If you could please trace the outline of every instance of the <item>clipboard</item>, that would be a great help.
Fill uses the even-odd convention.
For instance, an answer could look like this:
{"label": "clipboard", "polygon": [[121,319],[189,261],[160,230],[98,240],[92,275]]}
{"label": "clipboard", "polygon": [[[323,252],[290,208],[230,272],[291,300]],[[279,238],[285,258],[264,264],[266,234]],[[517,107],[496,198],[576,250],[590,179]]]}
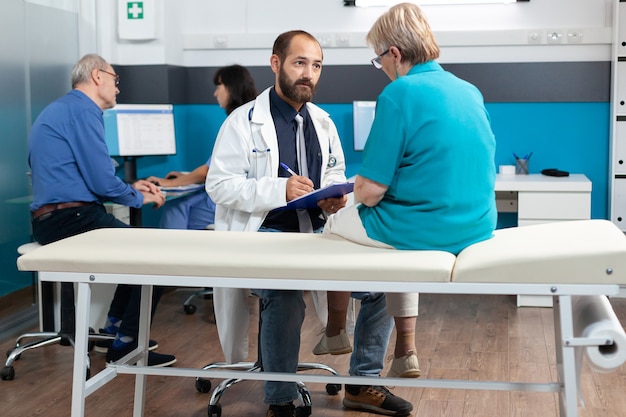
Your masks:
{"label": "clipboard", "polygon": [[349,181],[344,183],[337,183],[315,190],[310,193],[290,201],[287,205],[277,209],[280,210],[286,210],[303,209],[316,208],[319,200],[330,198],[337,198],[350,193],[353,192],[354,186],[354,182]]}

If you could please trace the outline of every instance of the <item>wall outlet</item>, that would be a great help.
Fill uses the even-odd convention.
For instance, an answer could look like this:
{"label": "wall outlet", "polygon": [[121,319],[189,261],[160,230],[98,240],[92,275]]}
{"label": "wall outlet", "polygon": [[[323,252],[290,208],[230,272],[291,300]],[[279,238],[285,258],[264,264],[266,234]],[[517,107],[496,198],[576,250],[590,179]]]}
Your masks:
{"label": "wall outlet", "polygon": [[577,44],[582,43],[583,39],[583,31],[579,29],[569,29],[567,33],[567,42],[569,43],[573,43]]}
{"label": "wall outlet", "polygon": [[342,47],[349,47],[350,45],[350,36],[347,34],[338,34],[336,38],[336,42],[337,46]]}
{"label": "wall outlet", "polygon": [[541,44],[543,41],[543,34],[539,31],[531,31],[527,33],[527,39],[529,44]]}
{"label": "wall outlet", "polygon": [[563,43],[563,31],[559,30],[547,30],[547,33],[546,40],[548,44],[559,44]]}
{"label": "wall outlet", "polygon": [[220,49],[224,49],[228,47],[228,37],[225,35],[218,35],[214,37],[214,47]]}

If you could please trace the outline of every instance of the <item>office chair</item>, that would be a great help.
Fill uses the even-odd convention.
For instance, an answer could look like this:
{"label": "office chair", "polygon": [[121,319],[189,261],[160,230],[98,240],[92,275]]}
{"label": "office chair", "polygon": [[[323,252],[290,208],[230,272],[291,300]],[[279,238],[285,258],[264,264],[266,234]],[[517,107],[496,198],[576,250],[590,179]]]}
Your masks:
{"label": "office chair", "polygon": [[[73,283],[64,282],[60,284],[60,328],[59,332],[49,331],[35,332],[25,333],[18,337],[14,348],[10,349],[7,353],[7,359],[4,367],[0,372],[0,378],[3,380],[13,380],[15,376],[15,371],[12,365],[14,361],[19,360],[23,352],[41,347],[58,344],[65,346],[74,346],[75,328],[75,308],[74,287]],[[112,340],[116,337],[114,335],[96,333],[90,329],[89,342],[89,350],[93,349],[93,345],[96,340]],[[36,249],[42,245],[35,242],[22,245],[18,248],[18,253],[21,255]],[[90,378],[90,367],[88,362],[87,373],[86,377]],[[24,340],[30,338],[35,339],[28,343],[23,343]],[[48,318],[43,317],[44,321]],[[47,325],[42,326],[45,329]]]}
{"label": "office chair", "polygon": [[183,302],[183,309],[186,314],[190,315],[194,314],[197,310],[197,306],[191,303],[192,299],[198,296],[202,296],[206,299],[211,299],[213,294],[213,288],[206,288],[194,292]]}
{"label": "office chair", "polygon": [[[242,370],[249,372],[263,372],[263,367],[261,361],[261,350],[260,331],[262,324],[262,303],[259,299],[259,332],[257,338],[257,362],[241,362],[233,364],[228,364],[224,362],[216,362],[206,365],[202,370],[215,369]],[[244,380],[242,379],[233,378],[224,380],[216,386],[212,393],[207,410],[208,417],[221,417],[221,406],[219,402],[222,396],[228,388]],[[312,405],[311,397],[307,388],[302,382],[298,381],[297,386],[302,402],[301,406],[296,407],[296,415],[299,417],[307,417],[311,415]],[[326,371],[334,375],[339,375],[337,371],[329,366],[319,363],[302,362],[298,364],[298,371],[315,370],[321,370]],[[196,390],[202,393],[208,393],[211,389],[211,381],[197,376],[195,384]],[[326,390],[329,395],[336,395],[341,389],[341,384],[326,384]]]}

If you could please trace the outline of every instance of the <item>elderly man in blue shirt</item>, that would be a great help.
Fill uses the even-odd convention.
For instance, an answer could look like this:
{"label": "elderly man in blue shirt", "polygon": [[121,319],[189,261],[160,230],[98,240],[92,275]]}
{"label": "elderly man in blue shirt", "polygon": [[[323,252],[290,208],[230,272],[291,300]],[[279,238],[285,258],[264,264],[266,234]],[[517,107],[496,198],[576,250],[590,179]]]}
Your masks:
{"label": "elderly man in blue shirt", "polygon": [[[71,76],[72,90],[46,107],[34,122],[29,137],[29,163],[32,173],[33,199],[31,210],[33,235],[39,243],[45,244],[94,229],[103,228],[129,227],[124,223],[107,213],[102,203],[108,201],[137,208],[152,202],[157,208],[164,204],[166,198],[155,185],[145,181],[138,181],[131,185],[117,177],[104,138],[103,110],[114,107],[119,89],[119,77],[110,64],[98,55],[89,54],[81,58],[73,68]],[[137,347],[138,324],[140,303],[140,286],[118,285],[109,310],[103,332],[117,335],[107,350],[107,362],[115,362]],[[149,351],[148,362],[149,366],[169,366],[176,361],[176,357]],[[153,301],[153,308],[157,304],[161,292],[156,290]]]}

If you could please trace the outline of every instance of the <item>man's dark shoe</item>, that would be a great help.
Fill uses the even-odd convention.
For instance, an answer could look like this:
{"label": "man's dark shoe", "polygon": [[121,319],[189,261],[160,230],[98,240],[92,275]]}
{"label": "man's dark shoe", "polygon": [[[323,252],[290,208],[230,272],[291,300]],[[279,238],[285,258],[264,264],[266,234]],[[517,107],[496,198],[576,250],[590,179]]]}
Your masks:
{"label": "man's dark shoe", "polygon": [[[149,351],[148,356],[147,365],[151,367],[165,367],[170,366],[176,362],[176,357],[172,355],[165,354],[161,354],[156,352]],[[126,355],[137,347],[137,345],[133,343],[129,343],[126,347],[120,350],[116,350],[111,347],[108,350],[106,357],[106,362],[109,363],[117,361]]]}
{"label": "man's dark shoe", "polygon": [[296,409],[292,402],[286,405],[270,405],[268,410],[265,417],[296,417]]}
{"label": "man's dark shoe", "polygon": [[386,388],[382,386],[371,386],[345,385],[345,396],[343,402],[344,407],[351,409],[360,410],[384,415],[395,416],[408,416],[414,408],[411,403],[393,394]]}

